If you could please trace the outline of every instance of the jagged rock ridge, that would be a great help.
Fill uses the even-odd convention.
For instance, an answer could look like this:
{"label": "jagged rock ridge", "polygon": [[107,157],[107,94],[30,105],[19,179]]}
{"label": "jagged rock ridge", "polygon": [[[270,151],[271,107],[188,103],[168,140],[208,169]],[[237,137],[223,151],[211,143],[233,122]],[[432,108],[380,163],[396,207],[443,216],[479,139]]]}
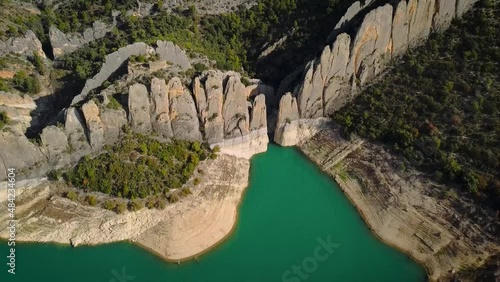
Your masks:
{"label": "jagged rock ridge", "polygon": [[[453,18],[461,16],[465,10],[469,9],[477,0],[403,0],[394,5],[388,4],[377,7],[367,13],[353,34],[343,33],[336,35],[332,44],[325,47],[321,55],[307,64],[302,72],[302,78],[297,86],[292,90],[291,95],[282,96],[276,125],[274,141],[283,145],[293,145],[310,136],[297,132],[298,127],[292,125],[293,121],[304,120],[310,120],[309,125],[315,119],[328,116],[337,110],[382,72],[389,62],[402,54],[408,49],[416,46],[423,42],[432,31],[442,31],[449,27]],[[357,20],[355,14],[368,6],[354,3],[336,27],[334,31],[341,27]],[[291,110],[290,100],[292,96],[296,98],[298,115],[290,117],[287,113]],[[290,84],[290,78],[286,78],[280,87],[282,92]],[[295,131],[290,134],[289,130]]]}

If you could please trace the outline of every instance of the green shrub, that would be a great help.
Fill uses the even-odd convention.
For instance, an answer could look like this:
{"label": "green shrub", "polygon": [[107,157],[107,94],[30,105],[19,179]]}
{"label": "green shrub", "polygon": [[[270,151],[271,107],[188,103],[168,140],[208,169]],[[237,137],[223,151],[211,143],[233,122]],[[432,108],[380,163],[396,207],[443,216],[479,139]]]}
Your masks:
{"label": "green shrub", "polygon": [[19,91],[31,94],[36,94],[41,91],[41,87],[40,83],[37,78],[32,75],[28,75],[26,72],[21,70],[14,75],[12,82],[13,86]]}
{"label": "green shrub", "polygon": [[118,214],[123,214],[127,209],[127,207],[125,203],[122,202],[117,204],[116,205],[114,209],[114,211]]}
{"label": "green shrub", "polygon": [[134,211],[138,211],[144,207],[142,201],[136,199],[136,200],[129,201],[128,206],[129,211],[136,212]]}
{"label": "green shrub", "polygon": [[31,60],[36,69],[40,75],[45,75],[46,71],[46,68],[43,59],[36,50],[35,52],[34,50]]}
{"label": "green shrub", "polygon": [[96,206],[97,204],[97,200],[96,196],[92,195],[90,195],[86,197],[86,202],[91,206]]}
{"label": "green shrub", "polygon": [[61,173],[57,170],[51,170],[47,175],[47,176],[50,182],[51,181],[56,181],[60,180],[61,176]]}
{"label": "green shrub", "polygon": [[109,200],[106,200],[103,204],[103,208],[111,211],[114,210],[115,210],[116,205],[115,201],[111,200],[107,199]]}
{"label": "green shrub", "polygon": [[71,191],[66,192],[65,197],[71,200],[72,201],[76,201],[78,199],[78,195],[75,191],[69,190]]}
{"label": "green shrub", "polygon": [[7,112],[0,112],[0,130],[4,128],[8,123],[9,122],[9,118],[6,113]]}
{"label": "green shrub", "polygon": [[197,186],[198,185],[200,184],[201,180],[199,178],[195,178],[193,181],[193,185]]}
{"label": "green shrub", "polygon": [[109,101],[107,105],[106,106],[108,109],[117,110],[121,109],[122,107],[120,103],[112,96],[108,96]]}

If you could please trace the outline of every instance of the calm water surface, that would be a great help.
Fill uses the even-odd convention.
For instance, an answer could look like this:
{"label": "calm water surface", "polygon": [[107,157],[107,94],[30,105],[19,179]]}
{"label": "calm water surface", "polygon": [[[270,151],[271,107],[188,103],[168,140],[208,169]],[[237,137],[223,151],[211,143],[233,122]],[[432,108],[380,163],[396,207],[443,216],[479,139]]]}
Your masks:
{"label": "calm water surface", "polygon": [[272,282],[276,281],[291,282],[307,281],[312,282],[378,282],[419,282],[427,280],[424,269],[405,255],[377,240],[370,232],[355,209],[333,181],[321,172],[295,149],[270,145],[268,152],[252,158],[250,185],[240,208],[239,222],[233,235],[214,250],[200,257],[199,261],[186,262],[180,265],[167,263],[144,250],[129,243],[120,243],[101,246],[72,248],[54,245],[38,244],[25,244],[17,246],[17,258],[16,275],[7,274],[7,242],[0,242],[0,254],[2,258],[2,270],[0,274],[0,281],[47,282],[176,282],[184,281],[231,282]]}

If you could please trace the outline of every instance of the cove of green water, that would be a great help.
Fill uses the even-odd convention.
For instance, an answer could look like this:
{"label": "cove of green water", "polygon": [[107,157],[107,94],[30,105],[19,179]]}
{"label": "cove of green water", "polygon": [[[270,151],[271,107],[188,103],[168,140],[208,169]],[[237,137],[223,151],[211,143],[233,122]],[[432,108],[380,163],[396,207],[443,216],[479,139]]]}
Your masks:
{"label": "cove of green water", "polygon": [[[119,243],[95,247],[84,247],[72,248],[49,244],[21,244],[16,247],[17,256],[16,275],[8,274],[6,265],[8,252],[7,242],[0,242],[0,255],[2,262],[0,281],[41,282],[198,282],[272,282],[276,281],[341,282],[383,282],[419,282],[427,280],[424,269],[405,255],[377,240],[369,230],[355,209],[334,182],[294,148],[286,148],[270,145],[268,152],[252,158],[250,185],[245,194],[240,208],[239,221],[233,234],[215,249],[200,257],[198,261],[185,262],[180,265],[168,263],[140,248],[128,243]],[[329,242],[333,244],[329,247],[323,247]],[[296,267],[301,267],[300,274]]]}

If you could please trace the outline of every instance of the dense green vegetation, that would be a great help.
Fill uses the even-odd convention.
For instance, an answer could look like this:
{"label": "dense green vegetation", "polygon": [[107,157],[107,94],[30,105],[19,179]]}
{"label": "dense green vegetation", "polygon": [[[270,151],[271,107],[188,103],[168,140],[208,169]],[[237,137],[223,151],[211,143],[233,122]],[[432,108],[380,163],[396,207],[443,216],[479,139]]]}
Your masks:
{"label": "dense green vegetation", "polygon": [[145,198],[152,195],[167,195],[169,188],[180,188],[189,178],[193,173],[200,160],[204,159],[213,154],[206,144],[176,140],[166,143],[160,142],[150,137],[129,132],[124,138],[112,147],[106,148],[105,152],[94,158],[86,155],[73,170],[66,173],[65,178],[75,186],[90,192],[96,191],[115,196],[133,199],[138,198]]}
{"label": "dense green vegetation", "polygon": [[23,69],[15,74],[11,82],[12,86],[18,90],[22,92],[28,93],[31,94],[36,94],[41,91],[41,86],[39,80],[33,75],[28,75]]}
{"label": "dense green vegetation", "polygon": [[369,139],[383,142],[402,155],[415,167],[430,174],[437,180],[463,187],[478,199],[493,205],[496,209],[500,209],[500,39],[500,5],[498,1],[483,1],[480,8],[460,21],[455,21],[451,28],[444,34],[434,34],[424,46],[411,52],[395,65],[383,79],[367,89],[351,103],[336,113],[335,120],[343,125],[346,134],[355,133]]}
{"label": "dense green vegetation", "polygon": [[[113,31],[112,35],[92,43],[85,48],[64,57],[58,67],[72,71],[76,74],[75,78],[82,80],[90,77],[97,73],[105,56],[112,51],[131,43],[141,41],[152,44],[159,39],[172,41],[190,52],[202,53],[217,62],[217,68],[241,71],[243,69],[253,76],[257,76],[278,83],[286,75],[303,62],[306,56],[314,54],[331,31],[321,26],[333,26],[353,0],[259,0],[258,4],[249,9],[242,8],[237,11],[219,15],[201,16],[192,5],[188,10],[175,13],[159,12],[149,17],[139,18],[132,16],[122,16],[118,27]],[[288,39],[277,54],[277,58],[258,61],[258,57],[268,43],[273,43],[286,35]],[[66,18],[55,13],[49,22],[55,23]]]}

